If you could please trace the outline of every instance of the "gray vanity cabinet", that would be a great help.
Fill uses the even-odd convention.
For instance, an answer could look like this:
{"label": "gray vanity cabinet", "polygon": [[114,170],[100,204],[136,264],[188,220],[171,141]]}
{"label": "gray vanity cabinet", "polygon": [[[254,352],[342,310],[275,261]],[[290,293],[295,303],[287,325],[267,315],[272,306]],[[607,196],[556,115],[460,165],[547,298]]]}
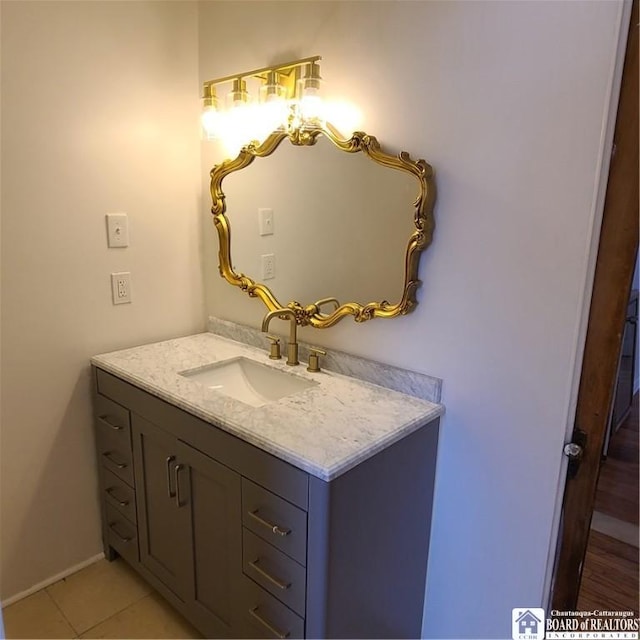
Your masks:
{"label": "gray vanity cabinet", "polygon": [[115,376],[96,368],[94,372],[95,426],[99,461],[105,555],[112,560],[117,552],[208,638],[414,638],[420,636],[430,529],[438,429],[437,419],[385,448],[328,483]]}

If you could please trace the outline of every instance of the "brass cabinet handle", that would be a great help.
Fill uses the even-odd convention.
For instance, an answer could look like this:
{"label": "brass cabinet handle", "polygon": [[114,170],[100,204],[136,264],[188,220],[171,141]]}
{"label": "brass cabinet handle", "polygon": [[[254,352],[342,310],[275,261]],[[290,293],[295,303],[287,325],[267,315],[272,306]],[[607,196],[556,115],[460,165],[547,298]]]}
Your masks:
{"label": "brass cabinet handle", "polygon": [[282,590],[286,590],[290,588],[291,584],[290,582],[285,582],[271,575],[261,567],[258,565],[259,559],[258,557],[256,560],[248,562],[249,566],[253,568],[257,572],[273,584],[278,588]]}
{"label": "brass cabinet handle", "polygon": [[134,537],[130,536],[128,537],[121,534],[116,530],[115,525],[117,523],[111,523],[110,522],[109,527],[113,532],[122,542],[127,543],[132,541]]}
{"label": "brass cabinet handle", "polygon": [[119,469],[123,469],[127,467],[128,466],[126,463],[122,462],[117,462],[117,461],[113,459],[113,452],[109,451],[102,454],[110,463],[114,465]]}
{"label": "brass cabinet handle", "polygon": [[115,423],[111,422],[108,418],[111,416],[107,415],[109,414],[99,415],[99,419],[106,424],[112,429],[118,431],[123,430],[124,427]]}
{"label": "brass cabinet handle", "polygon": [[185,466],[181,464],[177,464],[174,469],[175,483],[176,490],[175,493],[176,501],[176,505],[179,509],[182,505],[181,502],[180,491],[180,487],[179,476],[180,472]]}
{"label": "brass cabinet handle", "polygon": [[167,493],[169,498],[173,498],[175,496],[175,492],[172,491],[171,484],[171,463],[175,460],[175,456],[168,456],[166,459],[166,471],[167,489]]}
{"label": "brass cabinet handle", "polygon": [[273,634],[278,638],[285,639],[289,637],[290,633],[289,631],[283,632],[278,629],[258,614],[259,607],[257,606],[249,610],[249,614],[258,621]]}
{"label": "brass cabinet handle", "polygon": [[262,525],[270,529],[273,533],[283,537],[287,536],[291,533],[291,529],[284,527],[280,527],[280,526],[265,519],[258,515],[259,509],[248,512],[248,515]]}
{"label": "brass cabinet handle", "polygon": [[121,500],[115,496],[114,492],[116,488],[117,487],[110,487],[106,489],[106,493],[110,495],[121,507],[125,507],[129,505],[129,501],[127,500]]}

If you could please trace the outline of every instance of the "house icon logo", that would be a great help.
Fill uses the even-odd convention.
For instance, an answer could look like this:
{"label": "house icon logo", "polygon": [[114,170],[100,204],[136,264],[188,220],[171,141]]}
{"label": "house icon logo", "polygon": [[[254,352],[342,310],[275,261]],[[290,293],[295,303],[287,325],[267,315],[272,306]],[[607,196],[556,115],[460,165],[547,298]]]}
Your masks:
{"label": "house icon logo", "polygon": [[520,607],[512,609],[512,636],[513,640],[544,640],[545,632],[545,613],[543,608],[522,608]]}

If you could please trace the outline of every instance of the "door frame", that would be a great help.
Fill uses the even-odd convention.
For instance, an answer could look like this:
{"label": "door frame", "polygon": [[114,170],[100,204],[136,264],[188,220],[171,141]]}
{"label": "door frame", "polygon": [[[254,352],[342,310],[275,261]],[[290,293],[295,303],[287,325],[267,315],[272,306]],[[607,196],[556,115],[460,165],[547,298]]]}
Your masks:
{"label": "door frame", "polygon": [[[611,166],[618,111],[623,82],[623,70],[632,39],[631,30],[635,29],[635,46],[637,50],[638,0],[625,0],[620,6],[618,28],[618,48],[609,88],[609,107],[603,129],[599,171],[600,175],[592,211],[592,233],[579,328],[577,334],[577,344],[565,442],[572,442],[575,423],[584,417],[586,388],[581,388],[583,372],[589,375],[588,368],[594,366],[594,347],[609,359],[616,358],[620,345],[611,340],[612,327],[621,319],[621,325],[626,311],[627,279],[631,283],[635,261],[621,269],[618,263],[617,272],[625,275],[614,295],[620,318],[613,318],[608,324],[609,337],[608,346],[604,347],[602,332],[603,322],[594,321],[594,315],[611,303],[611,296],[603,296],[603,271],[607,263],[599,249],[602,245],[611,258],[612,242],[611,224],[606,225],[607,189],[610,180],[614,182],[616,165]],[[556,580],[556,568],[563,565],[566,569],[569,558],[568,541],[561,526],[565,504],[571,506],[577,497],[577,490],[567,478],[567,459],[563,456],[558,483],[558,488],[543,595],[543,606],[559,609],[566,608],[571,598],[565,579]],[[591,504],[591,511],[580,519],[586,519],[586,531],[583,542],[585,551],[595,492],[602,443],[606,426],[606,418],[601,418],[601,426],[587,428],[590,437],[582,466],[582,484],[593,485],[593,494],[590,500],[581,499],[583,512],[587,503]],[[600,393],[600,406],[591,408],[608,416],[605,396],[610,400],[616,375],[613,371],[609,392]],[[577,599],[580,570],[573,590]],[[576,509],[574,504],[570,517],[576,518]],[[575,550],[571,563],[576,564]],[[637,157],[637,131],[635,139]],[[600,380],[601,389],[606,385]],[[637,232],[635,240],[637,253]]]}

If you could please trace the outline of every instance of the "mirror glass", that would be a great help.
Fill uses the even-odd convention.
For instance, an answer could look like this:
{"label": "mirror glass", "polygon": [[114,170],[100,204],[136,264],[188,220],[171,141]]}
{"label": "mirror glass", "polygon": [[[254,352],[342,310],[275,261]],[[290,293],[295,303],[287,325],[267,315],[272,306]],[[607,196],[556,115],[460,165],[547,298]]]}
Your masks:
{"label": "mirror glass", "polygon": [[[314,146],[295,146],[285,139],[271,156],[256,159],[247,167],[226,177],[223,185],[231,231],[231,259],[234,270],[268,286],[278,300],[285,304],[293,300],[305,305],[332,296],[341,302],[357,302],[363,305],[376,301],[397,302],[402,296],[404,285],[404,260],[408,241],[415,228],[413,221],[414,204],[419,194],[419,183],[415,176],[399,170],[382,166],[362,153],[345,153],[324,136],[320,136]],[[260,235],[260,209],[271,209],[273,217],[273,235]],[[275,277],[267,280],[263,276],[262,255],[274,255]],[[331,310],[330,305],[321,309],[325,313]]]}
{"label": "mirror glass", "polygon": [[[432,168],[423,160],[413,161],[405,151],[394,157],[385,153],[374,137],[360,131],[343,140],[330,125],[273,132],[261,145],[244,147],[237,157],[215,166],[211,173],[212,212],[219,239],[220,276],[254,297],[259,297],[270,311],[287,306],[295,311],[298,324],[325,328],[350,315],[359,323],[374,317],[393,317],[410,312],[415,306],[420,254],[432,240],[435,191]],[[319,304],[320,300],[329,298],[338,304]]]}

